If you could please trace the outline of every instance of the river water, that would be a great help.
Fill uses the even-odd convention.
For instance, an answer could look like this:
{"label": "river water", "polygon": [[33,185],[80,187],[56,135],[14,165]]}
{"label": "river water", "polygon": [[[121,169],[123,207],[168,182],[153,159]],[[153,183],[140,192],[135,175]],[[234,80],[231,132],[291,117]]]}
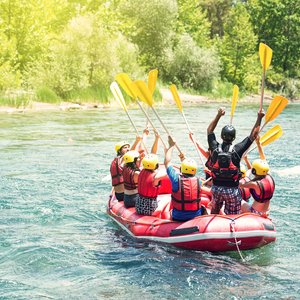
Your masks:
{"label": "river water", "polygon": [[[114,145],[119,139],[133,141],[134,134],[125,114],[119,109],[111,109],[67,112],[40,112],[20,114],[1,114],[0,139],[1,171],[0,224],[0,299],[141,299],[264,299],[299,299],[300,264],[299,253],[299,205],[300,153],[299,149],[300,105],[290,104],[267,129],[278,123],[283,127],[284,135],[277,141],[264,148],[276,183],[276,192],[272,201],[271,216],[277,228],[277,241],[262,248],[242,252],[245,263],[236,252],[212,254],[208,252],[189,251],[154,243],[138,242],[124,233],[106,214],[106,205],[110,189],[109,165],[114,155]],[[186,128],[181,116],[175,108],[158,108],[158,112],[187,156],[198,158],[188,138]],[[207,105],[185,108],[186,116],[198,140],[206,145],[205,133],[208,123],[215,115],[217,106]],[[243,139],[249,132],[255,120],[257,107],[238,105],[233,122],[237,129],[237,141]],[[131,108],[130,112],[139,129],[145,128],[145,119],[139,110]],[[216,130],[219,134],[222,126],[229,121],[229,116],[224,116]],[[253,151],[250,156],[250,160],[257,158],[257,152]],[[146,143],[150,148],[153,138],[153,134]],[[156,127],[161,128],[154,116]],[[179,161],[174,154],[174,163]],[[159,152],[162,161],[162,148]],[[226,108],[230,112],[230,103]]]}

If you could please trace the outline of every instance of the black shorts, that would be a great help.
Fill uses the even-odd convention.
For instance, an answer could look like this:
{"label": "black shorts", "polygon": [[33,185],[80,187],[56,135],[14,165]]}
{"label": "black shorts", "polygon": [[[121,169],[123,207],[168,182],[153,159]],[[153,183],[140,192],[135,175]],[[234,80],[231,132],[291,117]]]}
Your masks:
{"label": "black shorts", "polygon": [[123,201],[124,199],[124,192],[122,193],[117,193],[115,192],[116,199],[119,201]]}

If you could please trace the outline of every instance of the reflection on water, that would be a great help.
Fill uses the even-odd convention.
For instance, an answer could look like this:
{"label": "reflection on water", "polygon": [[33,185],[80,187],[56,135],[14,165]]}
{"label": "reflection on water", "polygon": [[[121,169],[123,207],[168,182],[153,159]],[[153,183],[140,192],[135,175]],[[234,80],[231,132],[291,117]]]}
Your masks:
{"label": "reflection on water", "polygon": [[[299,275],[299,204],[300,191],[298,186],[300,161],[298,140],[294,128],[299,128],[300,121],[297,117],[300,109],[297,105],[292,105],[277,118],[285,133],[278,141],[264,148],[276,182],[276,193],[272,203],[272,217],[277,228],[278,236],[277,242],[256,250],[242,251],[246,261],[242,262],[238,253],[213,253],[185,250],[156,243],[137,241],[122,231],[106,214],[106,204],[110,188],[109,164],[113,156],[113,145],[120,140],[134,141],[134,133],[124,114],[117,110],[61,112],[1,115],[0,138],[1,159],[0,242],[0,299],[39,299],[43,298],[58,299],[133,299],[137,298],[152,299],[211,299],[297,299]],[[187,156],[198,159],[193,147],[187,136],[185,124],[176,108],[159,108],[159,113]],[[194,108],[186,108],[185,113],[198,140],[206,146],[205,128],[216,113],[216,107],[205,105]],[[248,134],[255,119],[257,108],[250,107],[237,107],[234,120],[237,131],[237,142]],[[131,109],[131,114],[138,128],[142,130],[146,123],[139,110]],[[165,141],[166,137],[159,123],[151,115]],[[216,132],[230,119],[225,117],[221,121]],[[152,144],[153,136],[149,136],[147,146]],[[159,156],[162,162],[163,152],[160,147]],[[249,159],[257,158],[254,150]],[[174,154],[174,163],[179,160]]]}

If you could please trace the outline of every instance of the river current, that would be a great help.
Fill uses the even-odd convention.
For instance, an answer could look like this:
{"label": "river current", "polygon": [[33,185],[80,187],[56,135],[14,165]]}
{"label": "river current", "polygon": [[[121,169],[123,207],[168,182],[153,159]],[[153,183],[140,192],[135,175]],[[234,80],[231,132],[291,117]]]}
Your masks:
{"label": "river current", "polygon": [[[0,139],[1,173],[0,224],[0,299],[200,299],[299,299],[300,263],[299,223],[300,211],[300,148],[299,144],[300,136],[300,105],[290,104],[266,129],[278,124],[282,126],[285,135],[264,148],[276,185],[276,192],[271,204],[271,217],[276,226],[277,232],[276,242],[255,250],[242,251],[245,263],[236,252],[216,253],[191,251],[149,242],[136,241],[119,228],[106,213],[106,206],[111,187],[110,183],[109,166],[114,154],[114,144],[120,140],[133,141],[135,135],[124,112],[119,109],[112,109],[60,112],[46,112],[1,114]],[[157,111],[187,156],[199,159],[188,137],[184,121],[175,107],[158,107]],[[218,109],[216,105],[203,104],[196,107],[185,107],[186,117],[197,139],[206,146],[206,128]],[[258,106],[238,104],[233,121],[237,131],[237,142],[249,134],[255,120]],[[145,119],[139,109],[130,109],[130,113],[140,132],[146,126]],[[225,115],[215,131],[218,137],[223,125],[229,122],[229,115]],[[166,136],[157,119],[150,114],[165,141]],[[153,139],[153,134],[148,137],[147,145],[150,149]],[[249,158],[253,161],[257,156],[257,151],[252,151]],[[163,161],[162,146],[159,150],[160,161]],[[180,162],[174,151],[174,163]],[[226,107],[230,113],[230,103]]]}

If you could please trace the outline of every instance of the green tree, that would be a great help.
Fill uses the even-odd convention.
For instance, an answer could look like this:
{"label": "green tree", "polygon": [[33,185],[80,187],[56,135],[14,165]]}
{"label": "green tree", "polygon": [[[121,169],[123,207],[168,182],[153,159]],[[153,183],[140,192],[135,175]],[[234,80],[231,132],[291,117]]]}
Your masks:
{"label": "green tree", "polygon": [[3,0],[0,4],[0,18],[2,21],[0,28],[6,36],[9,43],[15,44],[16,54],[13,61],[11,63],[15,69],[19,70],[22,73],[29,64],[40,58],[43,54],[47,52],[48,45],[51,43],[51,33],[59,30],[69,17],[70,12],[69,12],[67,0],[43,0],[39,1],[33,0]]}
{"label": "green tree", "polygon": [[207,18],[205,13],[203,12],[202,8],[199,4],[199,0],[177,0],[178,6],[178,13],[179,15],[177,25],[177,31],[181,34],[186,32],[196,41],[197,45],[201,47],[210,45],[209,33],[210,35],[210,24]]}
{"label": "green tree", "polygon": [[[228,80],[233,83],[246,87],[251,90],[258,88],[260,73],[259,64],[256,46],[257,46],[257,38],[253,31],[249,15],[243,3],[239,3],[232,10],[225,24],[225,30],[223,38],[220,45],[220,54],[223,65],[222,74],[223,78]],[[248,78],[252,78],[253,85],[249,86]]]}
{"label": "green tree", "polygon": [[266,42],[273,50],[272,66],[278,71],[281,72],[290,77],[299,77],[300,63],[300,2],[295,0],[250,0],[248,4],[252,22],[254,29],[260,41]]}
{"label": "green tree", "polygon": [[208,49],[200,48],[188,34],[183,34],[180,38],[178,43],[173,51],[169,53],[168,60],[165,67],[166,70],[164,75],[165,79],[172,82],[180,85],[186,88],[192,88],[198,90],[208,90],[211,88],[213,80],[219,77],[219,60],[217,55],[213,49]]}
{"label": "green tree", "polygon": [[234,1],[232,0],[200,0],[199,3],[206,13],[208,19],[211,24],[210,31],[210,36],[212,40],[215,36],[219,37],[223,37],[224,33],[224,25],[229,15],[230,11],[233,6]]}
{"label": "green tree", "polygon": [[5,90],[11,88],[17,88],[21,85],[20,74],[17,70],[17,65],[14,63],[16,59],[16,48],[15,41],[11,39],[10,42],[7,38],[6,35],[0,32],[0,86],[0,90]]}
{"label": "green tree", "polygon": [[162,68],[162,64],[166,51],[170,46],[172,42],[172,38],[177,14],[177,5],[176,1],[170,0],[151,0],[147,1],[141,0],[131,0],[129,1],[125,1],[119,8],[122,13],[123,19],[123,23],[127,24],[125,34],[138,46],[140,55],[140,61],[142,65],[151,68],[155,67]]}
{"label": "green tree", "polygon": [[89,14],[85,16],[80,16],[73,18],[54,44],[50,47],[50,51],[47,60],[38,61],[31,66],[28,79],[33,87],[45,86],[49,87],[59,95],[65,98],[69,96],[71,92],[92,87],[99,87],[109,86],[115,74],[122,71],[131,73],[139,69],[137,63],[137,49],[120,34],[115,34],[109,33],[101,23],[94,15]]}

